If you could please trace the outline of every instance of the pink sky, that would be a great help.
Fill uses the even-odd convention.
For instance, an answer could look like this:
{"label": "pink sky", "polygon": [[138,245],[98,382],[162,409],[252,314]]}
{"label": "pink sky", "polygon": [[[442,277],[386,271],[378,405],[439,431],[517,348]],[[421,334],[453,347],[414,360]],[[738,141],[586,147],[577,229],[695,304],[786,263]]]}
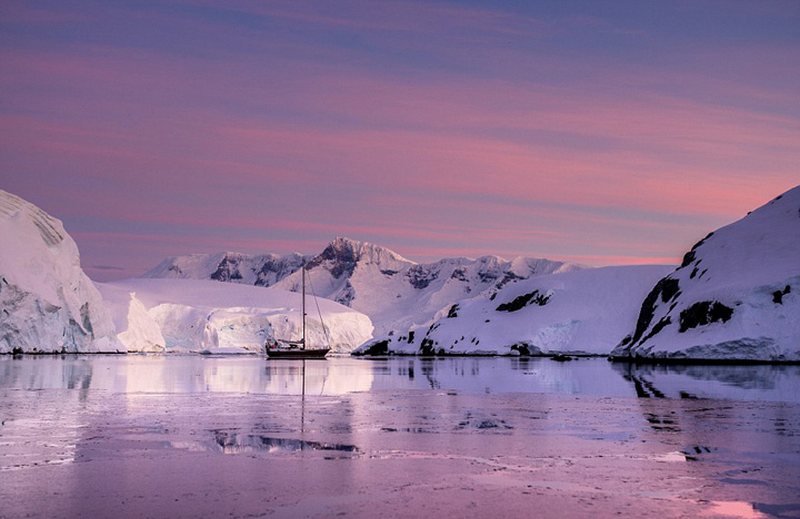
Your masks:
{"label": "pink sky", "polygon": [[535,256],[602,264],[674,262],[705,233],[734,220],[800,182],[800,7],[794,2],[653,4],[577,2],[562,6],[432,2],[225,2],[190,1],[143,7],[88,1],[68,4],[5,2],[0,12],[0,187],[30,200],[63,221],[81,249],[83,266],[96,280],[137,275],[169,255],[226,250],[246,252],[317,252],[337,234],[374,242],[418,261],[456,255]]}

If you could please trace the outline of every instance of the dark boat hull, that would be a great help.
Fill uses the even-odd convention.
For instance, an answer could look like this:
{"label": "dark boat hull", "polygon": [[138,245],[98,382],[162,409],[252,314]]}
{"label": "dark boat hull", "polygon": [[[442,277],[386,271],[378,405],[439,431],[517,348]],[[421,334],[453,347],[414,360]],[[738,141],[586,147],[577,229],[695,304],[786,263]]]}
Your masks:
{"label": "dark boat hull", "polygon": [[330,350],[330,348],[310,349],[301,349],[268,349],[266,352],[269,359],[320,359],[324,358]]}

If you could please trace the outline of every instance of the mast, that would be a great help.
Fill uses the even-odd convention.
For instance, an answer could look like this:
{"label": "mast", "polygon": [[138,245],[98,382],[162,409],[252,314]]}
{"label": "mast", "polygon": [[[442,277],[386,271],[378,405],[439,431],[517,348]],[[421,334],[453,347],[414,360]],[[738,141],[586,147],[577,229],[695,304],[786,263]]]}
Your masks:
{"label": "mast", "polygon": [[303,264],[302,271],[302,327],[302,341],[301,339],[302,348],[305,349],[306,341],[306,315],[305,292],[305,267]]}

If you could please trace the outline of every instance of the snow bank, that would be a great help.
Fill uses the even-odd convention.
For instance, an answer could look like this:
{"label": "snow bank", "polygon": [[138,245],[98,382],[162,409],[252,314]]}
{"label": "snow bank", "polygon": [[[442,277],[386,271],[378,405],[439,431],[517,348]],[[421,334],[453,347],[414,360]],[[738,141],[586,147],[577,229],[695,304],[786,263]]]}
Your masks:
{"label": "snow bank", "polygon": [[693,247],[685,256],[681,266],[656,284],[642,303],[638,320],[629,337],[612,352],[614,356],[622,358],[645,358],[721,360],[800,361],[800,185],[737,221],[712,233]]}
{"label": "snow bank", "polygon": [[[277,289],[185,279],[133,279],[98,285],[113,312],[120,339],[129,351],[228,352],[263,352],[266,338],[297,339],[301,336],[301,295]],[[318,299],[319,307],[330,337],[332,352],[347,353],[372,336],[372,325],[368,317],[351,309],[330,301]],[[307,332],[309,345],[327,344],[313,298],[307,299]]]}
{"label": "snow bank", "polygon": [[100,294],[81,268],[77,245],[65,231],[62,223],[32,204],[0,189],[0,238],[3,244],[0,250],[0,354],[14,351],[31,352],[115,352],[124,348],[116,339],[112,321],[105,309]]}
{"label": "snow bank", "polygon": [[656,280],[672,269],[667,266],[627,266],[589,269],[537,277],[508,284],[498,291],[459,301],[442,310],[430,326],[416,327],[401,335],[385,335],[367,342],[356,350],[354,354],[385,353],[412,354],[483,354],[494,355],[545,354],[607,354],[621,339],[635,323],[640,300]]}

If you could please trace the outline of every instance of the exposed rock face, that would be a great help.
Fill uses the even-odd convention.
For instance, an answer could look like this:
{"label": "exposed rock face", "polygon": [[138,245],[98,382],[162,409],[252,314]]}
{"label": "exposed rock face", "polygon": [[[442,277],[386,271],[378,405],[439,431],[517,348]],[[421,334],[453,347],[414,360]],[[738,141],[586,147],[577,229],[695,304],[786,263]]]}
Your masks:
{"label": "exposed rock face", "polygon": [[800,361],[800,202],[800,185],[745,216],[740,220],[711,233],[686,253],[681,266],[658,282],[642,304],[637,325],[629,341],[620,344],[611,354],[616,357],[698,360]]}
{"label": "exposed rock face", "polygon": [[318,296],[330,299],[364,313],[371,318],[377,333],[385,333],[392,330],[405,330],[412,325],[428,321],[442,308],[458,300],[488,291],[493,292],[512,282],[550,273],[577,270],[578,265],[533,258],[517,258],[509,262],[491,255],[475,259],[461,258],[447,258],[433,263],[417,264],[388,249],[372,244],[339,237],[326,246],[322,252],[314,256],[289,255],[285,256],[270,255],[254,256],[232,253],[186,256],[167,259],[145,276],[204,279],[277,287],[292,291],[300,290],[300,266],[305,262],[309,273],[308,280]]}
{"label": "exposed rock face", "polygon": [[78,352],[116,352],[125,350],[116,338],[112,321],[105,309],[102,298],[91,280],[82,271],[77,247],[60,222],[32,204],[0,189],[0,239],[4,245],[0,249],[0,353],[18,352],[33,353]]}

